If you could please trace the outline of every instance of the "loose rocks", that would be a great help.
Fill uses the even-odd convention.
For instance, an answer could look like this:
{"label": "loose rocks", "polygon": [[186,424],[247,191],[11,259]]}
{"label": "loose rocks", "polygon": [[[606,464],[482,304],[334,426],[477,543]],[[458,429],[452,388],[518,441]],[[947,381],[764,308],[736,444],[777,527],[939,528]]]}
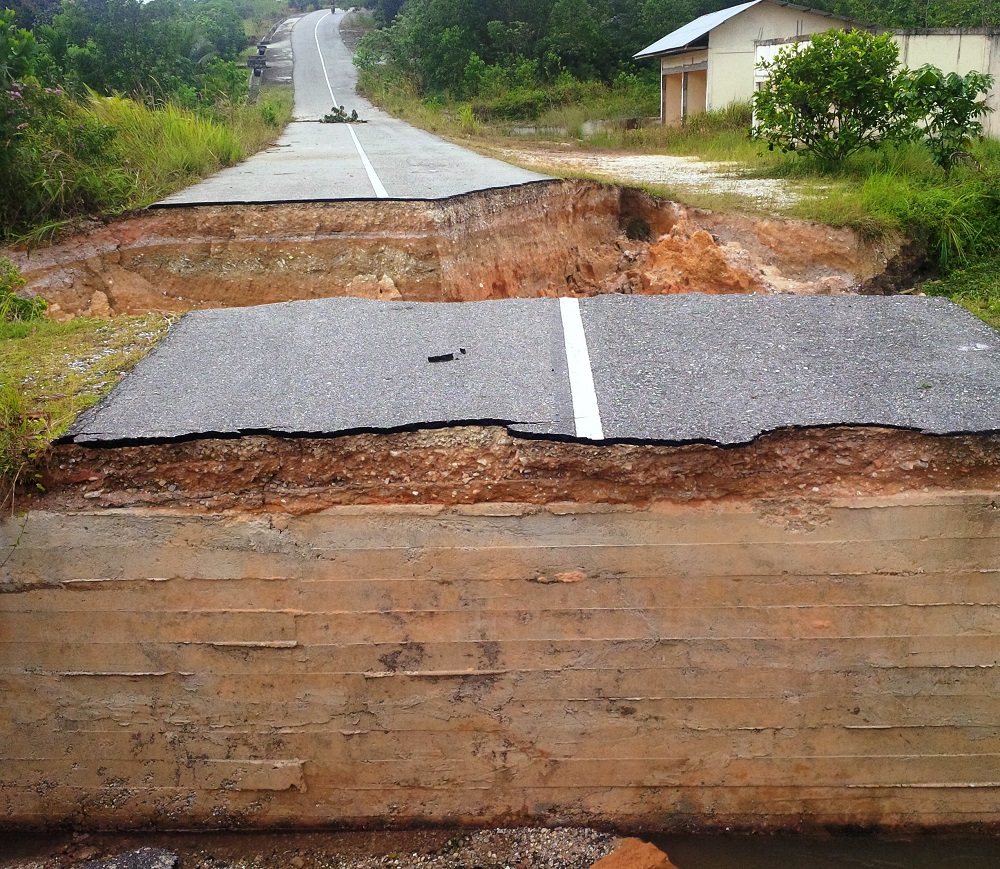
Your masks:
{"label": "loose rocks", "polygon": [[93,861],[84,865],[81,869],[175,869],[180,859],[177,855],[161,849],[147,847],[138,849],[110,858]]}

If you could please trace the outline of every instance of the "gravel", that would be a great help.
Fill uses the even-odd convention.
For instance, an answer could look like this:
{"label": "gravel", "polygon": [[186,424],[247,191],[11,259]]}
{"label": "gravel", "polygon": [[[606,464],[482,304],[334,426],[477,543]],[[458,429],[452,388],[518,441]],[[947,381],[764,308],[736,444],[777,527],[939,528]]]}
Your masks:
{"label": "gravel", "polygon": [[324,832],[249,833],[219,832],[180,834],[74,834],[16,837],[0,840],[0,869],[103,869],[110,858],[123,866],[133,867],[137,856],[154,856],[164,865],[176,857],[178,869],[412,869],[572,869],[586,869],[613,851],[622,839],[587,828],[503,828],[473,831],[413,830],[344,833]]}
{"label": "gravel", "polygon": [[763,208],[781,209],[789,207],[801,198],[784,179],[763,179],[746,177],[735,163],[701,161],[694,157],[661,155],[629,155],[577,152],[560,153],[550,149],[506,148],[499,151],[502,157],[557,172],[561,169],[591,174],[622,184],[644,184],[680,188],[712,194],[734,194],[753,201]]}
{"label": "gravel", "polygon": [[[486,830],[456,835],[441,849],[432,853],[411,852],[368,857],[313,854],[292,856],[288,863],[291,869],[407,869],[414,866],[423,869],[585,869],[612,852],[620,840],[615,837],[589,829],[557,828],[517,828]],[[269,869],[274,865],[269,857],[252,857],[228,862],[211,858],[190,865],[197,869]],[[180,869],[189,869],[186,860]]]}

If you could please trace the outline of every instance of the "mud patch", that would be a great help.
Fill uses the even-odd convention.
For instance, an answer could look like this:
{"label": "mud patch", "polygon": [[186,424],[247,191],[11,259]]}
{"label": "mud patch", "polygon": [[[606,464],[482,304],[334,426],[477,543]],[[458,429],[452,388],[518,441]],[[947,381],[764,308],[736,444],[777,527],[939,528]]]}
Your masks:
{"label": "mud patch", "polygon": [[790,430],[765,435],[747,445],[727,449],[705,444],[680,445],[586,444],[515,438],[499,427],[457,427],[441,429],[317,438],[294,438],[263,435],[117,447],[56,446],[43,479],[48,493],[32,498],[32,508],[60,511],[90,510],[96,507],[174,507],[198,511],[232,510],[305,513],[340,505],[375,504],[474,504],[484,502],[627,504],[640,507],[659,502],[685,503],[742,499],[763,499],[765,514],[777,524],[804,529],[823,522],[815,511],[786,510],[780,499],[824,501],[833,498],[896,494],[905,491],[1000,490],[1000,435],[937,437],[890,429],[850,427]]}
{"label": "mud patch", "polygon": [[857,291],[881,273],[896,253],[863,242],[849,231],[792,221],[765,220],[697,211],[635,191],[580,181],[559,181],[476,193],[441,202],[337,202],[160,208],[75,235],[47,248],[12,255],[27,282],[27,292],[47,298],[53,317],[114,315],[256,305],[283,301],[348,296],[394,300],[455,302],[494,299],[592,295],[611,292],[653,294],[695,291],[709,293],[821,293]]}

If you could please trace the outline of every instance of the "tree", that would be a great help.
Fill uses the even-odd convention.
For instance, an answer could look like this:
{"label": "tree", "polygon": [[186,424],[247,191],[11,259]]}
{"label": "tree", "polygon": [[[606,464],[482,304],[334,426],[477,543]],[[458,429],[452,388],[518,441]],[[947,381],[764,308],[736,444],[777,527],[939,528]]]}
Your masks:
{"label": "tree", "polygon": [[5,85],[23,77],[31,72],[37,52],[37,46],[33,33],[17,26],[14,11],[10,9],[0,9],[0,85]]}
{"label": "tree", "polygon": [[804,151],[815,155],[825,162],[835,163],[860,150],[905,137],[911,126],[900,92],[898,49],[889,34],[875,35],[868,32],[831,30],[825,33],[813,35],[809,43],[790,46],[780,51],[773,62],[761,64],[769,76],[763,89],[754,95],[755,137],[766,142],[771,150]]}
{"label": "tree", "polygon": [[599,7],[586,0],[556,0],[549,19],[547,35],[542,46],[560,58],[565,68],[580,78],[594,78],[606,71],[611,61],[606,35],[606,23]]}
{"label": "tree", "polygon": [[985,104],[985,97],[993,84],[993,76],[978,72],[971,72],[964,76],[954,73],[945,74],[937,67],[926,65],[915,71],[908,71],[902,75],[902,97],[910,112],[915,134],[923,139],[937,164],[949,173],[957,157],[965,155],[964,149],[970,141],[983,134],[982,118],[993,109]]}

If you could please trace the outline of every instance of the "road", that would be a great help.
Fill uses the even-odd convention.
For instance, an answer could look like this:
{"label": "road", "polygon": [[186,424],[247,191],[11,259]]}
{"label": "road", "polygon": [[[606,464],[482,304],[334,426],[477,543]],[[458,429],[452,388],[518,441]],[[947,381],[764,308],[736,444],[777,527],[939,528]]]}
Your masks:
{"label": "road", "polygon": [[331,299],[189,313],[108,398],[78,421],[69,436],[77,442],[109,442],[248,432],[324,434],[467,422],[504,423],[511,431],[601,441],[745,443],[764,432],[795,426],[879,425],[943,434],[1000,431],[1000,334],[947,300],[911,297],[686,295],[658,297],[604,296],[587,299],[539,299],[447,304]]}
{"label": "road", "polygon": [[[441,199],[478,190],[543,181],[546,177],[469,151],[387,115],[356,94],[357,71],[338,31],[345,12],[326,9],[296,19],[290,33],[295,94],[294,119],[275,146],[161,201],[158,205],[177,205],[371,199]],[[335,105],[343,105],[348,113],[355,109],[366,124],[324,124],[317,121]]]}

